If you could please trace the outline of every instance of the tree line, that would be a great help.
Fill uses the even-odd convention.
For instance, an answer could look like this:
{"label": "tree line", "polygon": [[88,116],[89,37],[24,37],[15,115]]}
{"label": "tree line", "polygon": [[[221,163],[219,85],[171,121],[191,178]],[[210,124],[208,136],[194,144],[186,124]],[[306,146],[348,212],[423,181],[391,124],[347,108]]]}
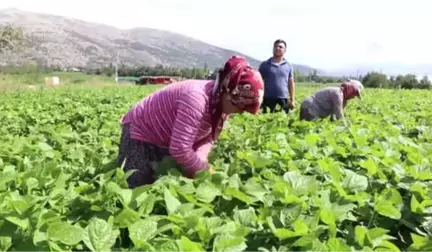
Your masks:
{"label": "tree line", "polygon": [[[309,73],[302,73],[296,68],[294,75],[297,82],[307,82],[321,84],[341,83],[348,79],[357,79],[361,81],[365,87],[372,88],[389,88],[412,89],[432,89],[432,84],[426,75],[420,80],[418,80],[416,75],[411,74],[392,76],[377,72],[370,72],[363,76],[345,76],[341,77],[323,76],[319,75],[315,69]],[[165,67],[160,65],[154,67],[148,66],[134,67],[120,67],[118,70],[118,76],[130,76],[134,77],[147,76],[177,76],[185,78],[202,79],[214,79],[218,69],[209,70],[205,65],[203,68],[181,68]],[[102,74],[110,76],[114,75],[114,68],[111,66],[104,68],[90,71],[91,74]]]}
{"label": "tree line", "polygon": [[[189,79],[189,78],[196,79],[215,79],[215,75],[220,68],[209,69],[205,63],[203,68],[183,68],[167,67],[162,65],[152,66],[142,66],[136,67],[120,66],[118,69],[118,75],[121,76],[139,77],[142,76],[177,76]],[[297,82],[311,82],[322,83],[324,84],[342,82],[345,78],[341,77],[319,76],[316,70],[312,71],[308,74],[302,73],[296,68],[294,71],[295,78]],[[92,74],[112,76],[114,73],[115,69],[113,65],[109,65],[109,66],[97,69],[90,70],[86,70],[86,72]]]}
{"label": "tree line", "polygon": [[[140,77],[141,76],[172,76],[181,77],[189,79],[191,78],[196,79],[205,79],[212,71],[209,70],[205,64],[203,68],[198,68],[194,67],[190,68],[185,68],[169,67],[161,65],[151,66],[139,66],[135,67],[120,65],[118,68],[118,76]],[[83,69],[83,71],[89,74],[112,76],[115,74],[115,67],[111,64],[108,66],[96,69]]]}
{"label": "tree line", "polygon": [[364,86],[370,88],[385,88],[408,89],[432,89],[432,84],[427,75],[422,78],[423,79],[418,80],[417,76],[412,74],[401,75],[393,76],[389,76],[385,74],[377,72],[369,72],[364,76],[360,78]]}

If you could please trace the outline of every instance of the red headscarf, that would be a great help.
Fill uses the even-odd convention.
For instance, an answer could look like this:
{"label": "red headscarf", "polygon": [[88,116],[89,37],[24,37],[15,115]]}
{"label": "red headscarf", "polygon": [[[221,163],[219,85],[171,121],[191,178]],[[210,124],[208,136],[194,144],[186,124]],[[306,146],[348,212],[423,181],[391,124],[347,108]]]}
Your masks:
{"label": "red headscarf", "polygon": [[217,127],[222,128],[223,124],[225,118],[222,118],[222,106],[221,99],[224,94],[228,94],[232,103],[239,108],[245,111],[253,114],[257,114],[263,99],[264,85],[262,78],[259,72],[251,67],[249,65],[244,57],[238,56],[232,56],[225,64],[224,68],[219,71],[219,75],[216,80],[212,103],[212,133],[215,140],[216,136]]}
{"label": "red headscarf", "polygon": [[356,97],[360,97],[358,98],[361,99],[361,90],[363,86],[362,85],[359,81],[351,80],[344,82],[341,86],[345,101]]}

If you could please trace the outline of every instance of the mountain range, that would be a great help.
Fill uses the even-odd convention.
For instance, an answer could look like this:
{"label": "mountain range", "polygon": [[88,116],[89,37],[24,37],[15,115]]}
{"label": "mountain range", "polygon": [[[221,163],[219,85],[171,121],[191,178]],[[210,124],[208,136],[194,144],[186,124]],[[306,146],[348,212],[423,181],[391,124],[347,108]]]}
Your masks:
{"label": "mountain range", "polygon": [[[239,52],[215,46],[196,39],[172,32],[149,28],[119,29],[108,25],[93,23],[67,17],[25,11],[10,8],[0,10],[0,25],[10,24],[24,28],[26,39],[26,45],[24,50],[9,57],[0,57],[0,65],[20,63],[34,61],[47,65],[63,67],[75,67],[95,68],[116,62],[117,58],[120,63],[126,65],[143,65],[154,66],[160,64],[175,67],[202,67],[206,64],[209,69],[221,66],[232,55],[244,55],[252,66],[257,67],[261,61]],[[309,66],[293,64],[295,68],[306,74],[314,70]]]}

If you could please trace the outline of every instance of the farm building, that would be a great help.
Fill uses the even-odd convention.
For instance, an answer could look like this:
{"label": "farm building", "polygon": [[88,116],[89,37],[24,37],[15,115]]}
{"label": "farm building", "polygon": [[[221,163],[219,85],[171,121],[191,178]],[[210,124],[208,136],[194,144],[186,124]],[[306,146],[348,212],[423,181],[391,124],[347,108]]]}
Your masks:
{"label": "farm building", "polygon": [[142,76],[135,82],[137,85],[156,84],[169,84],[173,82],[178,81],[182,79],[181,77],[173,76]]}

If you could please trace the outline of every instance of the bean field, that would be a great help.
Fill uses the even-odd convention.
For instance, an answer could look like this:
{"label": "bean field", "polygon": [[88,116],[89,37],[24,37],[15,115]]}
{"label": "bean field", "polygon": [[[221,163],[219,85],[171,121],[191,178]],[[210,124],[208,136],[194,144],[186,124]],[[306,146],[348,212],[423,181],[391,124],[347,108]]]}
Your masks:
{"label": "bean field", "polygon": [[428,91],[366,89],[362,101],[355,99],[349,102],[345,110],[349,126],[345,128],[342,122],[331,122],[327,119],[315,122],[299,122],[298,109],[302,99],[318,88],[299,85],[297,91],[297,108],[289,114],[236,115],[230,119],[210,155],[210,161],[217,173],[201,172],[195,180],[182,177],[175,162],[167,158],[156,168],[159,178],[155,184],[128,190],[123,170],[115,164],[120,136],[119,119],[133,104],[159,87],[135,86],[114,86],[53,88],[0,94],[0,251],[255,251],[419,251],[432,250],[432,121],[432,93]]}

